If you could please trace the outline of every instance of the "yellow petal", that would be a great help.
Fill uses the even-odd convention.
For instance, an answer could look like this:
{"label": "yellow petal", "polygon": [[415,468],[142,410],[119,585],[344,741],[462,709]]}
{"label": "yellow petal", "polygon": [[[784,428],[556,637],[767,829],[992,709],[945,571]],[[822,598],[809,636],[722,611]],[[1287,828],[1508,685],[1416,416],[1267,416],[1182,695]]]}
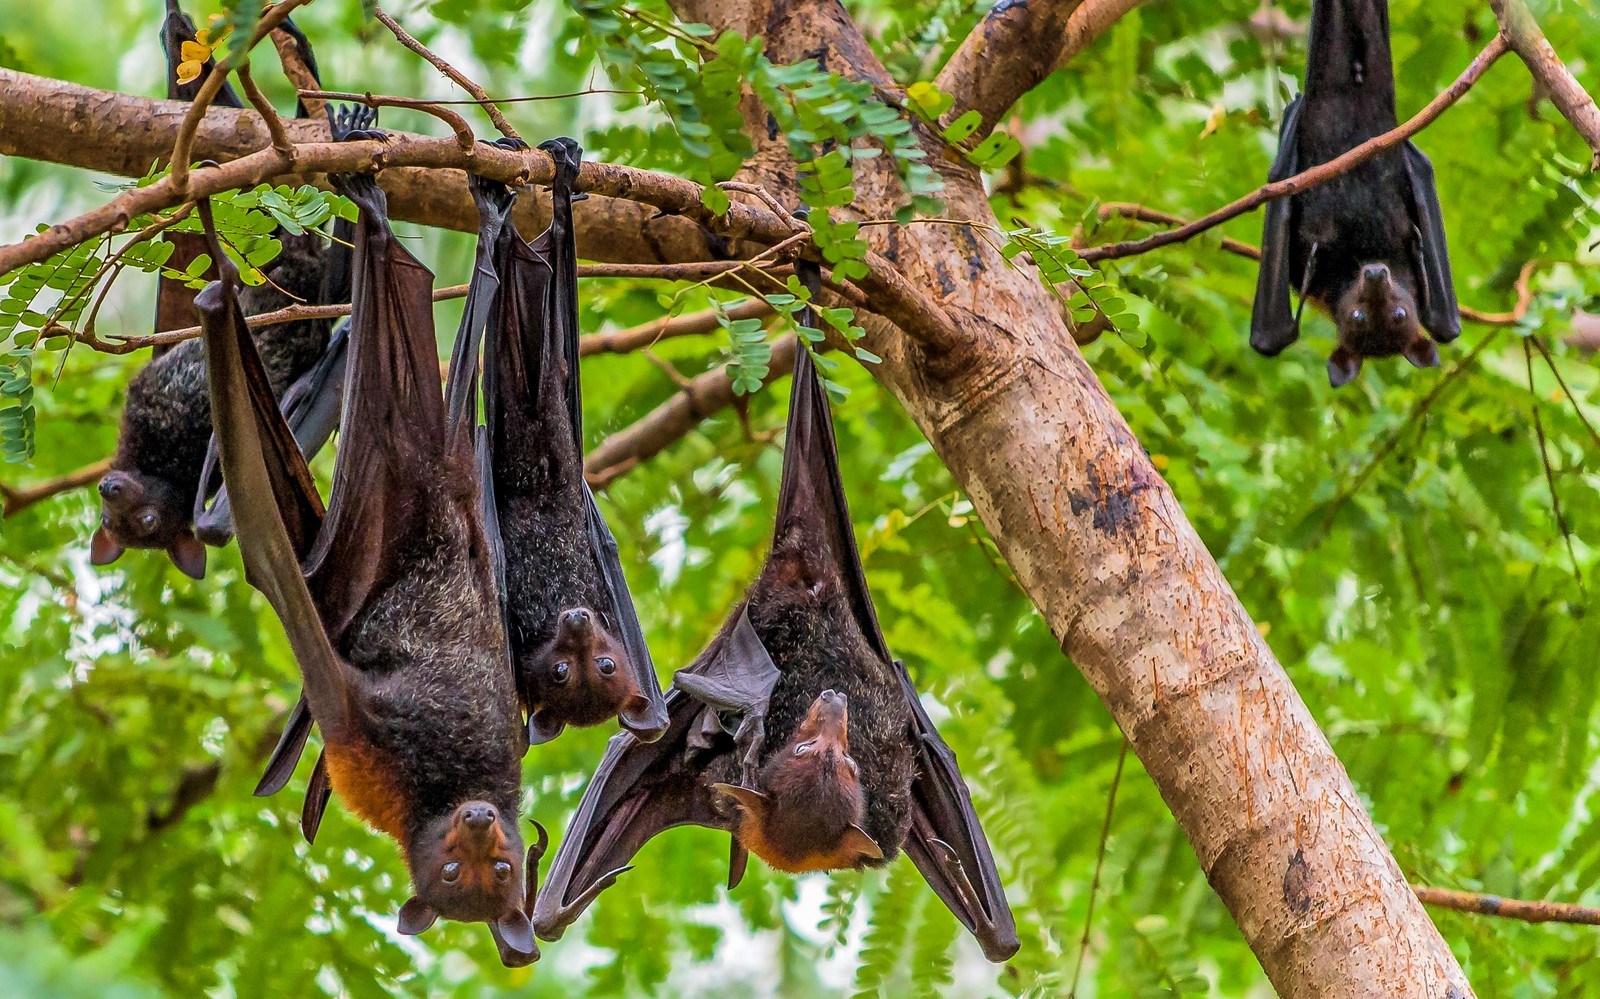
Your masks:
{"label": "yellow petal", "polygon": [[1153,454],[1151,458],[1152,463],[1158,471],[1165,472],[1169,466],[1170,462],[1167,456],[1163,454]]}
{"label": "yellow petal", "polygon": [[190,61],[203,62],[211,57],[211,51],[209,47],[197,42],[187,41],[182,44],[180,51],[182,60],[186,62]]}
{"label": "yellow petal", "polygon": [[209,45],[209,41],[210,27],[199,29],[196,33],[195,41],[202,45]]}
{"label": "yellow petal", "polygon": [[176,79],[178,83],[189,83],[198,78],[202,69],[202,63],[197,61],[187,61],[179,64],[176,73]]}

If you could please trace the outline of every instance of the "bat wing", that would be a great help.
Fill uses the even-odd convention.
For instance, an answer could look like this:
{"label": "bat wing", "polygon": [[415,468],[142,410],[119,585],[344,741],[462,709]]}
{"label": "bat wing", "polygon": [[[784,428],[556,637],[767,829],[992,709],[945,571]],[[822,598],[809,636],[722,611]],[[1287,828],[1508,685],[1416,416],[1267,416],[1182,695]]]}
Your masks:
{"label": "bat wing", "polygon": [[[646,743],[628,731],[612,737],[553,861],[548,879],[539,892],[534,914],[535,931],[544,940],[557,940],[602,890],[613,884],[645,842],[663,830],[687,823],[732,831],[732,820],[720,812],[703,774],[710,758],[759,737],[759,726],[746,726],[746,719],[763,715],[779,674],[742,610],[694,663],[679,672],[664,698],[668,724],[658,740]],[[733,871],[742,869],[742,851],[735,846]]]}
{"label": "bat wing", "polygon": [[201,200],[199,208],[209,245],[221,275],[196,298],[205,346],[213,428],[225,477],[235,490],[234,512],[247,579],[267,597],[282,621],[301,670],[309,713],[325,733],[342,734],[352,722],[354,700],[350,674],[330,643],[302,571],[299,555],[325,522],[322,505],[301,452],[280,413],[263,365],[238,305],[238,272],[220,250],[208,201]]}
{"label": "bat wing", "polygon": [[[470,432],[454,443],[446,423],[432,320],[432,273],[401,244],[388,225],[386,196],[369,175],[334,175],[331,182],[361,208],[354,241],[351,326],[340,433],[341,451],[334,472],[327,519],[306,562],[306,575],[330,635],[339,636],[368,601],[393,553],[407,542],[416,526],[414,475],[418,469],[446,469],[452,446],[470,447]],[[345,136],[350,139],[381,137],[382,133],[353,128]]]}
{"label": "bat wing", "polygon": [[[331,437],[339,422],[342,403],[342,391],[348,352],[348,323],[341,323],[334,331],[323,355],[316,364],[288,387],[278,405],[307,462],[316,455]],[[216,442],[214,437],[209,446],[200,479],[202,486],[196,497],[194,520],[196,535],[207,544],[220,547],[227,544],[234,532],[230,501],[222,479]]]}
{"label": "bat wing", "polygon": [[1020,946],[1015,925],[994,860],[953,753],[940,736],[924,709],[903,663],[895,663],[911,713],[917,756],[917,775],[912,784],[912,823],[903,848],[936,894],[978,940],[987,958],[1001,963],[1016,953]]}
{"label": "bat wing", "polygon": [[[1266,208],[1258,279],[1252,314],[1250,341],[1253,348],[1265,356],[1275,356],[1295,341],[1299,334],[1297,318],[1291,304],[1291,245],[1294,238],[1294,206],[1292,197],[1282,197],[1269,202]],[[1269,173],[1269,180],[1274,183],[1299,173],[1298,132],[1302,100],[1297,98],[1288,106],[1280,131],[1278,154]]]}
{"label": "bat wing", "polygon": [[1419,257],[1420,320],[1436,342],[1447,343],[1457,338],[1461,331],[1459,308],[1453,284],[1442,214],[1437,194],[1431,162],[1413,143],[1407,142],[1402,149],[1416,226],[1416,252]]}
{"label": "bat wing", "polygon": [[[1016,952],[1020,943],[995,863],[954,756],[930,720],[903,664],[891,658],[876,614],[855,539],[841,477],[830,408],[809,351],[802,347],[797,354],[786,450],[794,447],[807,460],[786,463],[779,517],[815,516],[824,524],[863,635],[884,664],[896,672],[910,713],[918,767],[912,786],[912,823],[904,848],[937,895],[979,941],[990,960],[1004,961]],[[821,279],[814,265],[797,261],[796,269],[815,297]],[[789,479],[791,466],[810,482]]]}

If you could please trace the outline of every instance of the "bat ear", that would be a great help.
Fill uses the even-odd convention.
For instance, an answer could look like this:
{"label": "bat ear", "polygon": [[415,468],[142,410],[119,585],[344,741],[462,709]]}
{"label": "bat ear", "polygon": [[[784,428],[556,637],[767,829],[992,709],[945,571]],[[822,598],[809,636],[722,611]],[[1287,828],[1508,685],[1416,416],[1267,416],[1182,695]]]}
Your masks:
{"label": "bat ear", "polygon": [[532,924],[527,915],[520,910],[515,910],[489,924],[503,963],[506,967],[526,967],[539,959],[540,953],[535,940]]}
{"label": "bat ear", "polygon": [[877,860],[882,860],[884,855],[878,844],[862,829],[858,825],[851,824],[846,830],[841,839],[841,845],[851,848],[863,858]]}
{"label": "bat ear", "polygon": [[654,711],[651,700],[637,695],[628,698],[618,716],[621,726],[635,736],[640,742],[649,743],[656,741],[665,731],[668,721],[664,711]]}
{"label": "bat ear", "polygon": [[176,567],[186,575],[197,580],[203,579],[205,574],[207,555],[204,543],[192,534],[185,534],[173,542],[167,549],[167,553]]}
{"label": "bat ear", "polygon": [[1328,360],[1327,367],[1331,386],[1335,388],[1341,387],[1355,378],[1361,369],[1362,361],[1360,356],[1342,346],[1335,350]]}
{"label": "bat ear", "polygon": [[1417,336],[1404,351],[1404,355],[1413,366],[1421,368],[1440,366],[1440,359],[1436,345],[1432,340],[1424,336]]}
{"label": "bat ear", "polygon": [[556,738],[564,730],[565,722],[542,710],[535,710],[528,718],[528,741],[531,746],[544,744]]}
{"label": "bat ear", "polygon": [[111,536],[104,526],[100,526],[95,532],[91,540],[90,551],[90,561],[92,565],[99,566],[111,564],[121,557],[125,550],[125,546]]}
{"label": "bat ear", "polygon": [[410,936],[418,935],[428,929],[437,920],[437,912],[420,898],[413,896],[400,909],[397,928],[399,933]]}
{"label": "bat ear", "polygon": [[765,814],[768,802],[766,796],[758,791],[740,786],[723,783],[718,783],[711,785],[713,790],[734,800],[740,806],[754,817],[759,818]]}

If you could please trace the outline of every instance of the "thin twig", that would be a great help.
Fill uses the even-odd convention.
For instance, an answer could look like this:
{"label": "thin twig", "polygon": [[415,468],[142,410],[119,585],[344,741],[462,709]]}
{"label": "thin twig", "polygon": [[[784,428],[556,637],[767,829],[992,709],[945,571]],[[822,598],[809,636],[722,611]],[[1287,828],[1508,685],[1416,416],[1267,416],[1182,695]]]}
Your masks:
{"label": "thin twig", "polygon": [[29,487],[15,487],[0,483],[0,494],[4,503],[4,517],[10,518],[31,506],[62,493],[96,482],[109,471],[111,459],[106,458],[56,478]]}
{"label": "thin twig", "polygon": [[1318,535],[1307,548],[1314,548],[1326,536],[1335,518],[1345,505],[1362,487],[1375,470],[1396,448],[1409,429],[1424,417],[1450,384],[1467,370],[1476,359],[1498,336],[1499,330],[1495,328],[1443,375],[1429,392],[1413,409],[1404,422],[1373,455],[1352,481],[1336,498],[1330,506],[1319,527]]}
{"label": "thin twig", "polygon": [[1531,923],[1555,922],[1582,925],[1600,926],[1600,909],[1567,903],[1521,900],[1505,898],[1500,896],[1413,885],[1413,892],[1424,905],[1456,911],[1518,920]]}
{"label": "thin twig", "polygon": [[1508,49],[1507,39],[1498,33],[1454,83],[1414,116],[1397,128],[1368,140],[1335,158],[1284,180],[1270,183],[1220,209],[1186,225],[1139,240],[1087,248],[1079,254],[1089,262],[1128,257],[1187,240],[1218,225],[1252,211],[1277,198],[1295,195],[1345,173],[1417,134],[1461,98]]}
{"label": "thin twig", "polygon": [[[584,278],[613,278],[679,281],[692,279],[705,274],[723,275],[749,265],[747,261],[716,261],[679,264],[590,264],[578,266],[578,276]],[[197,326],[149,334],[129,335],[111,334],[110,341],[55,325],[43,331],[42,337],[69,336],[99,352],[120,355],[151,347],[165,346],[196,338],[202,330]],[[302,320],[343,318],[352,312],[349,304],[332,305],[292,305],[273,311],[245,317],[245,325],[252,328]],[[468,292],[467,283],[433,289],[432,298],[435,302],[461,298]],[[630,331],[617,334],[596,334],[602,338],[617,338]],[[596,346],[590,353],[607,352]],[[623,353],[627,350],[613,349],[608,352]]]}
{"label": "thin twig", "polygon": [[390,15],[379,6],[374,8],[374,16],[391,31],[401,44],[420,56],[480,102],[485,112],[501,134],[509,138],[520,139],[520,135],[505,117],[502,111],[491,101],[482,87],[447,62],[410,34]]}
{"label": "thin twig", "polygon": [[470,125],[463,116],[440,105],[436,102],[395,96],[375,95],[370,92],[361,93],[318,90],[301,90],[298,94],[302,100],[343,101],[360,103],[372,108],[395,107],[414,110],[431,115],[445,122],[449,126],[464,150],[470,150],[476,141],[476,136]]}
{"label": "thin twig", "polygon": [[[580,356],[590,356],[603,353],[625,354],[670,338],[706,334],[720,327],[717,309],[707,309],[676,317],[670,316],[618,331],[592,334],[580,337]],[[774,310],[763,298],[753,298],[725,308],[723,312],[730,321],[764,317]]]}
{"label": "thin twig", "polygon": [[1109,790],[1105,814],[1100,836],[1095,870],[1087,903],[1084,929],[1069,991],[1069,999],[1075,999],[1079,980],[1091,939],[1092,919],[1105,861],[1115,804],[1129,748],[1129,744],[1125,736],[1120,748],[1114,776]]}
{"label": "thin twig", "polygon": [[271,138],[273,148],[286,155],[293,155],[293,144],[280,117],[274,107],[261,91],[252,76],[248,62],[244,62],[236,72],[240,84],[253,108],[260,114]]}
{"label": "thin twig", "polygon": [[1568,551],[1573,573],[1580,595],[1586,595],[1582,573],[1576,554],[1571,532],[1562,509],[1555,482],[1554,470],[1551,463],[1547,440],[1542,424],[1539,401],[1534,385],[1533,362],[1533,352],[1527,337],[1523,343],[1529,393],[1532,399],[1530,406],[1542,465],[1551,499],[1553,514]]}
{"label": "thin twig", "polygon": [[1600,447],[1600,431],[1590,422],[1581,405],[1566,382],[1548,348],[1538,336],[1529,336],[1528,339],[1541,354],[1579,420],[1589,433],[1596,445]]}
{"label": "thin twig", "polygon": [[[1513,310],[1506,312],[1487,312],[1464,306],[1459,309],[1462,318],[1489,326],[1514,326],[1522,321],[1530,307],[1533,295],[1530,282],[1532,274],[1549,261],[1542,259],[1528,260],[1521,269],[1515,286],[1517,298]],[[1191,224],[1180,217],[1148,206],[1134,203],[1109,202],[1100,206],[1098,213],[1100,220],[1107,221],[1113,217],[1122,217],[1153,224],[1172,226],[1183,226]],[[1250,260],[1260,260],[1260,248],[1230,237],[1223,237],[1222,247],[1225,251]]]}

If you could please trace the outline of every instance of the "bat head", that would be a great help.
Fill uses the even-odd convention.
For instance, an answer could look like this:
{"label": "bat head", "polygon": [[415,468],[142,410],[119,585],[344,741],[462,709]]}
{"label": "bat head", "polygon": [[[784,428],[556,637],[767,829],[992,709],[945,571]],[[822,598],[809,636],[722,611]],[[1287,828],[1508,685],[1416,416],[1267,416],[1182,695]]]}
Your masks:
{"label": "bat head", "polygon": [[595,612],[583,606],[562,611],[558,618],[556,633],[550,644],[533,657],[524,675],[528,677],[530,714],[529,739],[534,745],[553,739],[568,724],[583,727],[597,724],[617,716],[627,728],[635,715],[642,720],[648,708],[622,643],[609,632]]}
{"label": "bat head", "polygon": [[122,470],[111,470],[99,481],[98,490],[102,500],[100,524],[91,541],[90,562],[97,566],[113,563],[127,548],[164,549],[176,566],[191,578],[202,579],[205,573],[206,555],[204,544],[194,535],[189,519],[188,505],[170,483],[158,478]]}
{"label": "bat head", "polygon": [[734,802],[740,814],[738,837],[744,846],[776,868],[792,872],[858,867],[868,859],[883,859],[882,849],[861,827],[866,801],[856,762],[848,753],[848,698],[843,694],[828,688],[815,699],[794,735],[772,756],[761,772],[762,791],[720,783],[713,788]]}
{"label": "bat head", "polygon": [[[417,893],[400,909],[398,931],[409,936],[423,932],[439,917],[461,921],[489,922],[504,964],[521,967],[537,959],[538,951],[526,911],[531,902],[523,872],[538,860],[531,850],[525,863],[514,816],[505,815],[491,803],[476,800],[464,802],[452,811],[427,823],[408,845],[408,863]],[[543,833],[535,849],[543,853]]]}
{"label": "bat head", "polygon": [[1339,345],[1328,362],[1330,381],[1335,388],[1349,383],[1359,372],[1363,358],[1403,355],[1417,367],[1436,366],[1439,362],[1437,349],[1420,323],[1415,295],[1404,283],[1397,281],[1387,264],[1369,263],[1362,266],[1356,279],[1338,300],[1333,314],[1339,330]]}

